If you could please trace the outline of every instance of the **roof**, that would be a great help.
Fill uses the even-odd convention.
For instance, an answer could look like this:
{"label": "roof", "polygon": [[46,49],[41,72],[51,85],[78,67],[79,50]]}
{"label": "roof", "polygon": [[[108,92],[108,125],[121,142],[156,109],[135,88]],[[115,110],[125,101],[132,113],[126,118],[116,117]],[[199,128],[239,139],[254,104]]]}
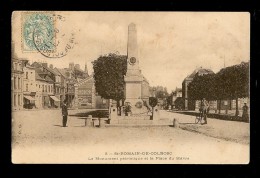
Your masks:
{"label": "roof", "polygon": [[45,77],[45,81],[50,82],[54,82],[48,75]]}
{"label": "roof", "polygon": [[81,71],[79,72],[86,73],[86,72],[81,69],[74,67],[74,70]]}
{"label": "roof", "polygon": [[47,70],[55,75],[62,75],[58,72],[57,72],[54,70],[48,67],[43,66],[46,70],[47,68]]}
{"label": "roof", "polygon": [[189,78],[193,79],[197,73],[199,75],[210,74],[214,74],[214,72],[210,69],[206,69],[201,67],[196,69],[192,72],[192,73],[185,78],[185,79]]}
{"label": "roof", "polygon": [[91,75],[86,78],[81,80],[76,84],[79,85],[89,80],[94,79],[93,76],[94,75]]}
{"label": "roof", "polygon": [[34,68],[38,68],[42,67],[46,69],[50,72],[54,74],[55,75],[62,75],[58,72],[57,72],[54,70],[50,68],[43,65],[43,64],[39,62],[35,62],[30,66],[36,67]]}
{"label": "roof", "polygon": [[45,81],[45,79],[39,76],[39,74],[37,72],[36,70],[35,75],[36,80],[40,80]]}
{"label": "roof", "polygon": [[181,92],[182,90],[182,88],[177,88],[177,86],[175,91],[177,92]]}
{"label": "roof", "polygon": [[41,63],[35,62],[34,63],[33,62],[31,66],[36,67],[37,68],[42,66]]}
{"label": "roof", "polygon": [[60,73],[63,77],[67,79],[68,77],[66,75],[66,70],[64,69],[55,68],[54,70],[55,70]]}

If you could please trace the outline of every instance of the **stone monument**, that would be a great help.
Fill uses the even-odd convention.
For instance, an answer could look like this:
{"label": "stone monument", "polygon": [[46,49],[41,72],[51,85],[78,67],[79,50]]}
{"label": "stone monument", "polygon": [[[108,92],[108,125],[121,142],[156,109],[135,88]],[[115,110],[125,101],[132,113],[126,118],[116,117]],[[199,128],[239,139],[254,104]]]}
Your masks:
{"label": "stone monument", "polygon": [[126,86],[125,90],[125,95],[126,101],[125,99],[125,104],[130,104],[131,106],[131,110],[132,114],[136,114],[145,113],[146,109],[143,105],[143,102],[141,98],[142,96],[142,85],[143,77],[139,68],[138,48],[137,41],[137,34],[136,25],[132,22],[128,27],[128,33],[127,54],[127,70],[125,78],[124,77]]}

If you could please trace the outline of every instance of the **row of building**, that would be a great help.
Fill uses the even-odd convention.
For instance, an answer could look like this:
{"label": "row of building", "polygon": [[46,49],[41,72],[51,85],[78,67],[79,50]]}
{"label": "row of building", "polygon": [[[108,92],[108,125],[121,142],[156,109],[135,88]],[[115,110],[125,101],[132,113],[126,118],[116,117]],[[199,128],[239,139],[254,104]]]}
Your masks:
{"label": "row of building", "polygon": [[[182,88],[176,88],[176,89],[172,94],[172,98],[173,108],[187,110],[198,110],[200,106],[200,101],[195,101],[190,99],[188,95],[188,87],[189,83],[191,83],[196,75],[202,75],[215,73],[210,69],[207,69],[200,67],[196,69],[193,72],[185,78],[182,83]],[[236,100],[219,100],[217,101],[209,101],[209,103],[211,110],[235,110],[236,108]],[[249,107],[250,103],[248,96],[247,98],[239,98],[238,101],[238,106],[239,110],[241,110],[245,102]]]}
{"label": "row of building", "polygon": [[81,70],[79,64],[70,63],[68,68],[54,68],[52,64],[48,65],[47,63],[41,62],[33,62],[31,65],[28,60],[22,59],[18,59],[14,57],[12,59],[12,74],[11,78],[12,84],[12,106],[13,110],[31,109],[36,108],[36,109],[47,108],[59,108],[65,100],[70,108],[106,108],[108,105],[108,101],[103,99],[99,96],[95,94],[95,89],[93,75],[89,75],[87,65],[85,65],[85,70]]}

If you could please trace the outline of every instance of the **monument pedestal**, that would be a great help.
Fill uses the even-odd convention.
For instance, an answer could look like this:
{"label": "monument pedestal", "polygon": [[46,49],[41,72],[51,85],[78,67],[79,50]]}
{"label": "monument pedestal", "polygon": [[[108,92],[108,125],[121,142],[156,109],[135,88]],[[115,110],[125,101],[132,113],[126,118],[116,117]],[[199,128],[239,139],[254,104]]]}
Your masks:
{"label": "monument pedestal", "polygon": [[148,111],[146,110],[148,109],[144,108],[143,102],[141,98],[142,86],[142,82],[143,78],[140,72],[138,71],[132,71],[127,73],[125,77],[126,89],[125,97],[126,95],[125,104],[130,104],[131,108],[131,111],[132,115],[141,114],[146,114],[144,113]]}

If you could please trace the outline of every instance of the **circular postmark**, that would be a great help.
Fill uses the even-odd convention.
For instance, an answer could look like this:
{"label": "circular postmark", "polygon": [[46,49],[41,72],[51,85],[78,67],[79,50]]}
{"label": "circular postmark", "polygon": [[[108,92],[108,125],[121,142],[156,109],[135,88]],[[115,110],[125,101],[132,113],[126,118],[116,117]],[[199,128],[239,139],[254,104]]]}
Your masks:
{"label": "circular postmark", "polygon": [[[63,16],[52,13],[31,13],[26,19],[24,23],[24,31],[23,35],[24,37],[25,43],[29,49],[38,51],[39,53],[48,58],[60,58],[66,56],[73,48],[75,44],[75,40],[74,33],[68,33],[65,27],[61,28],[66,20]],[[60,28],[56,27],[59,26]]]}

